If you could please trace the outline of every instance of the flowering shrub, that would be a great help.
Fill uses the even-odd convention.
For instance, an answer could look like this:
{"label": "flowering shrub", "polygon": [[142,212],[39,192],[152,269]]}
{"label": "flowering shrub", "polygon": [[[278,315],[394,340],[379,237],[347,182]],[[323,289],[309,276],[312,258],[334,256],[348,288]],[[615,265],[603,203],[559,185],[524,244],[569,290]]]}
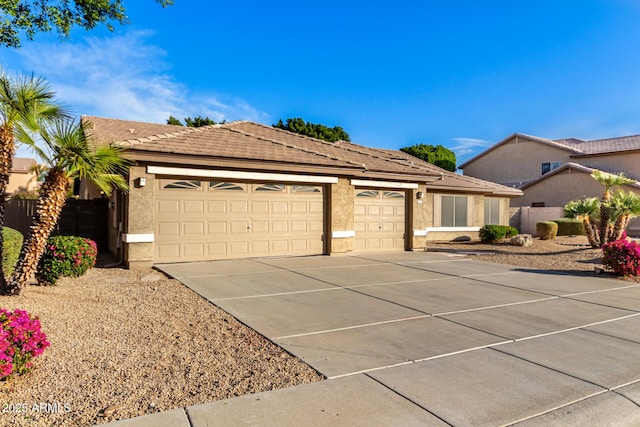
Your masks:
{"label": "flowering shrub", "polygon": [[86,271],[94,266],[96,262],[97,252],[97,247],[95,242],[89,239],[72,236],[53,236],[47,242],[46,249],[39,263],[36,275],[39,284],[44,285],[54,285],[60,277],[64,276],[69,277],[78,277],[86,273]]}
{"label": "flowering shrub", "polygon": [[45,333],[41,331],[41,326],[39,320],[35,317],[31,317],[26,311],[18,310],[11,312],[4,309],[0,309],[0,378],[5,378],[16,374],[20,375],[29,372],[33,366],[33,359],[41,354],[51,344],[47,341]]}
{"label": "flowering shrub", "polygon": [[626,233],[623,233],[622,239],[607,243],[602,246],[603,254],[603,264],[613,270],[615,274],[626,276],[635,276],[640,275],[640,246],[637,241],[632,241],[627,239]]}

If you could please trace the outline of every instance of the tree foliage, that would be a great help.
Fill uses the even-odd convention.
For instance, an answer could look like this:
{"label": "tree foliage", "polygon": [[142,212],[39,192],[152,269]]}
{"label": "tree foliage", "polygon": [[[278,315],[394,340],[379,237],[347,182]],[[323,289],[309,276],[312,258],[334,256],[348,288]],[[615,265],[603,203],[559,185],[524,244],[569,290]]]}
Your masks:
{"label": "tree foliage", "polygon": [[321,124],[316,124],[304,121],[302,118],[288,118],[285,123],[281,120],[271,126],[303,135],[330,142],[333,142],[341,140],[346,141],[350,141],[349,135],[342,127],[338,126],[331,128]]}
{"label": "tree foliage", "polygon": [[[67,38],[73,27],[79,27],[90,30],[101,24],[105,24],[109,30],[113,31],[113,24],[127,24],[128,20],[123,0],[12,0],[8,1],[0,1],[0,46],[19,48],[23,37],[29,40],[33,40],[36,34],[56,30],[61,38]],[[173,0],[154,0],[163,7],[173,5]]]}
{"label": "tree foliage", "polygon": [[[178,119],[171,115],[167,120],[167,124],[172,125],[182,126],[193,127],[199,127],[218,124],[217,122],[207,117],[196,116],[195,118],[188,117],[184,118],[185,125]],[[222,124],[226,122],[224,119],[221,123]]]}
{"label": "tree foliage", "polygon": [[455,153],[441,145],[418,144],[411,146],[402,148],[399,150],[449,171],[455,172],[457,165]]}

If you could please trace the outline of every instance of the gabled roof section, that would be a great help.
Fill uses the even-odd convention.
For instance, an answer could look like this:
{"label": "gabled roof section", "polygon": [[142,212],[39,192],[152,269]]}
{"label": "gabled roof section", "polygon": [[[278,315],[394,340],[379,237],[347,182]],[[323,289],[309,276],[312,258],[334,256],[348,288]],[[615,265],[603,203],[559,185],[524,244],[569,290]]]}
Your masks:
{"label": "gabled roof section", "polygon": [[29,173],[30,169],[37,164],[36,160],[32,158],[13,158],[12,164],[11,173]]}
{"label": "gabled roof section", "polygon": [[[521,189],[524,190],[541,182],[551,177],[561,173],[569,169],[578,171],[583,173],[590,174],[596,169],[585,166],[577,163],[569,162],[545,174],[540,177],[529,182],[522,186]],[[640,183],[638,182],[632,184],[627,185],[640,190]]]}
{"label": "gabled roof section", "polygon": [[449,172],[400,151],[372,148],[345,141],[328,142],[264,125],[246,121],[240,121],[195,128],[83,116],[83,121],[92,123],[91,132],[98,141],[116,143],[133,153],[158,153],[242,161],[257,161],[266,165],[271,164],[340,169],[348,176],[370,177],[423,182],[428,183],[428,189],[502,195],[513,197],[523,194],[519,190]]}
{"label": "gabled roof section", "polygon": [[490,152],[509,142],[515,138],[523,138],[532,141],[551,146],[577,154],[582,153],[582,146],[580,143],[576,143],[577,139],[573,138],[567,139],[564,143],[557,141],[538,137],[520,133],[514,133],[470,159],[458,166],[459,169],[464,169],[466,166],[484,156]]}
{"label": "gabled roof section", "polygon": [[578,157],[582,155],[590,155],[607,154],[626,151],[640,150],[640,135],[630,135],[632,136],[627,136],[612,138],[585,141],[580,144],[581,150],[584,152],[573,155],[573,157]]}

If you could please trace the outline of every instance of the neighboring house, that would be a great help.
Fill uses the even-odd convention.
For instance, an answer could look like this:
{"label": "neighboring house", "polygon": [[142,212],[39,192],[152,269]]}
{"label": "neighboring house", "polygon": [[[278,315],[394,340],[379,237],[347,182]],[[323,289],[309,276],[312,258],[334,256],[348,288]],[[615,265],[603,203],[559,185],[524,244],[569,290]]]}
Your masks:
{"label": "neighboring house", "polygon": [[[400,250],[423,250],[429,240],[447,240],[463,237],[477,238],[479,228],[486,223],[508,224],[510,199],[521,195],[522,191],[478,179],[451,173],[399,151],[376,149],[342,141],[330,143],[259,124],[243,121],[193,128],[82,116],[93,137],[101,142],[115,142],[126,148],[126,155],[135,161],[128,178],[130,189],[128,193],[116,192],[110,199],[110,249],[131,267],[149,265],[155,263],[289,255],[338,254],[354,252]],[[81,195],[88,196],[90,191],[81,188]]]}
{"label": "neighboring house", "polygon": [[7,189],[7,193],[10,194],[18,190],[23,191],[29,191],[36,190],[39,186],[37,172],[35,171],[36,161],[35,159],[27,158],[14,158],[13,161],[9,183]]}
{"label": "neighboring house", "polygon": [[[458,167],[464,171],[464,175],[492,181],[523,190],[523,196],[511,200],[511,207],[562,207],[569,201],[585,197],[600,197],[603,192],[603,186],[589,176],[594,169],[615,173],[621,172],[632,179],[640,180],[640,135],[587,141],[574,138],[552,140],[516,133],[506,138]],[[640,222],[636,220],[630,224],[630,231],[640,231]],[[640,185],[634,184],[623,189],[640,192]]]}

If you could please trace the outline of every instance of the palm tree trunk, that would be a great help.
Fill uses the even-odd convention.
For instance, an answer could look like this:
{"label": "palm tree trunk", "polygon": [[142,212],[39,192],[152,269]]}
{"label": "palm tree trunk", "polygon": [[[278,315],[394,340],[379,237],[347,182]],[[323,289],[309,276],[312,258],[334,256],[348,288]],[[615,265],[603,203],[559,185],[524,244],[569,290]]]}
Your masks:
{"label": "palm tree trunk", "polygon": [[600,207],[600,224],[599,228],[600,242],[600,247],[609,241],[609,235],[611,231],[609,222],[611,215],[611,208],[607,205],[611,198],[608,188],[604,193],[601,200]]}
{"label": "palm tree trunk", "polygon": [[49,170],[41,187],[40,196],[37,203],[36,210],[28,235],[23,244],[16,268],[3,291],[4,294],[14,295],[19,294],[35,272],[39,261],[46,248],[46,242],[56,225],[65,202],[68,184],[68,179],[63,170],[55,168]]}
{"label": "palm tree trunk", "polygon": [[7,189],[12,167],[12,163],[15,146],[12,126],[3,125],[0,129],[0,290],[6,286],[6,281],[4,269],[1,261],[4,253],[4,241],[3,230],[5,222],[5,218],[7,194]]}
{"label": "palm tree trunk", "polygon": [[590,244],[594,248],[598,248],[600,247],[597,234],[598,234],[598,229],[595,223],[591,217],[587,215],[587,216],[583,217],[583,227],[586,235]]}
{"label": "palm tree trunk", "polygon": [[622,238],[623,233],[626,229],[631,218],[631,215],[627,214],[622,214],[624,215],[619,215],[615,222],[612,234],[612,240],[618,240]]}

